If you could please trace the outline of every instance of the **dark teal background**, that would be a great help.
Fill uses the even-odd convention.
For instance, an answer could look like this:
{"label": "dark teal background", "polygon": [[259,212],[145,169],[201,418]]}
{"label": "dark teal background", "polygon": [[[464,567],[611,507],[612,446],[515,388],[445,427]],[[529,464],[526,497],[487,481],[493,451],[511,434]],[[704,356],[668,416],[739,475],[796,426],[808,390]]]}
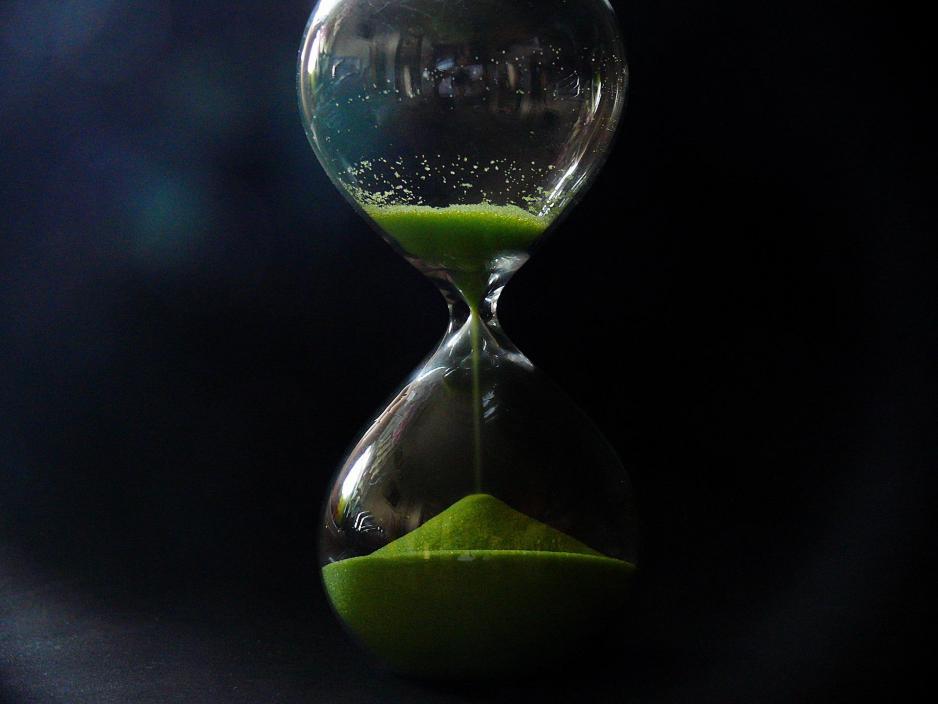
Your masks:
{"label": "dark teal background", "polygon": [[855,2],[616,2],[629,48],[633,84],[624,132],[596,188],[509,287],[500,309],[505,328],[525,352],[583,405],[632,467],[645,529],[634,633],[609,664],[543,690],[519,684],[470,693],[423,688],[376,673],[341,634],[321,596],[314,552],[319,504],[347,444],[442,334],[446,314],[436,292],[362,223],[328,182],[306,142],[294,98],[295,59],[311,2],[7,0],[0,13],[0,702],[321,702],[578,700],[657,702],[855,702],[890,692],[917,672],[922,652],[909,646],[926,628],[926,524],[935,500],[936,309],[933,117],[923,109],[932,82],[928,24],[895,8]]}

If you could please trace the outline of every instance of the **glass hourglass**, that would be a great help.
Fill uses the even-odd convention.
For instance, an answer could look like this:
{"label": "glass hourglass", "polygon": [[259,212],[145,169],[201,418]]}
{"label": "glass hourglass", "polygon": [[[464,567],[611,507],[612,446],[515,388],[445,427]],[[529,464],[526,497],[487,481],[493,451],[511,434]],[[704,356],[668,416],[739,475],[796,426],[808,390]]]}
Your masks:
{"label": "glass hourglass", "polygon": [[604,160],[624,108],[627,79],[624,51],[611,5],[604,0],[321,0],[309,20],[299,57],[298,85],[302,117],[312,146],[333,183],[392,246],[439,287],[450,310],[450,322],[443,339],[378,416],[345,458],[328,496],[321,525],[321,576],[338,618],[364,646],[397,671],[434,678],[504,675],[566,659],[615,632],[635,566],[636,522],[629,479],[617,456],[589,419],[510,342],[496,318],[497,302],[508,280],[588,185]]}

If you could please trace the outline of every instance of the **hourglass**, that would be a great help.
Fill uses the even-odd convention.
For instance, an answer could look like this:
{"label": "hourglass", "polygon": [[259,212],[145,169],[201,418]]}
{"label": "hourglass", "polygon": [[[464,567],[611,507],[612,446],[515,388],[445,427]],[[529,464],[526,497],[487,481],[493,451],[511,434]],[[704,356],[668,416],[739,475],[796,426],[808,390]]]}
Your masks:
{"label": "hourglass", "polygon": [[392,246],[439,287],[450,310],[450,323],[441,342],[376,418],[342,463],[327,499],[321,526],[322,579],[337,616],[365,647],[396,670],[426,677],[498,676],[564,659],[615,633],[635,564],[636,521],[628,476],[613,450],[586,416],[511,343],[496,318],[497,302],[508,280],[589,184],[606,156],[625,104],[627,68],[614,14],[607,0],[321,0],[309,20],[299,58],[298,84],[302,117],[312,146],[333,183]]}

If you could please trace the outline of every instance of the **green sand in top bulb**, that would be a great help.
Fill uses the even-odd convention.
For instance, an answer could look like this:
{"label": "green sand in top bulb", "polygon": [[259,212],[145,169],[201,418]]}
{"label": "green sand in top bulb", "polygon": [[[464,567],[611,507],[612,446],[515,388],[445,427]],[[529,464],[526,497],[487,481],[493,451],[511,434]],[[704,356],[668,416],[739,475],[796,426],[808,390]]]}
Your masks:
{"label": "green sand in top bulb", "polygon": [[366,213],[409,254],[429,264],[460,272],[479,272],[487,270],[495,257],[507,253],[524,252],[549,226],[551,220],[533,214],[514,205],[497,206],[489,204],[453,205],[442,208],[418,205],[365,206]]}
{"label": "green sand in top bulb", "polygon": [[628,584],[635,567],[631,563],[604,556],[575,539],[514,510],[491,495],[477,494],[466,497],[413,531],[369,555],[327,564],[323,569],[324,585],[338,615],[367,647],[398,671],[425,677],[467,677],[503,675],[559,659],[566,649],[575,652],[623,612]]}

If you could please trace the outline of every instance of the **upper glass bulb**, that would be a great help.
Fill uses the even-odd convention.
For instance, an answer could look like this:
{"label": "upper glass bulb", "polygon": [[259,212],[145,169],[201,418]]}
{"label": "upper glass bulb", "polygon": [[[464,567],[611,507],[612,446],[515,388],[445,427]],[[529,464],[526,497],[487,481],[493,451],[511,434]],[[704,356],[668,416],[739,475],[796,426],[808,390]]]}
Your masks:
{"label": "upper glass bulb", "polygon": [[627,79],[624,52],[611,6],[604,0],[473,0],[430,0],[386,1],[322,0],[311,17],[301,49],[298,82],[302,116],[311,143],[332,181],[410,260],[430,276],[454,283],[463,295],[475,299],[522,264],[531,245],[551,227],[584,188],[603,161],[624,108]]}

